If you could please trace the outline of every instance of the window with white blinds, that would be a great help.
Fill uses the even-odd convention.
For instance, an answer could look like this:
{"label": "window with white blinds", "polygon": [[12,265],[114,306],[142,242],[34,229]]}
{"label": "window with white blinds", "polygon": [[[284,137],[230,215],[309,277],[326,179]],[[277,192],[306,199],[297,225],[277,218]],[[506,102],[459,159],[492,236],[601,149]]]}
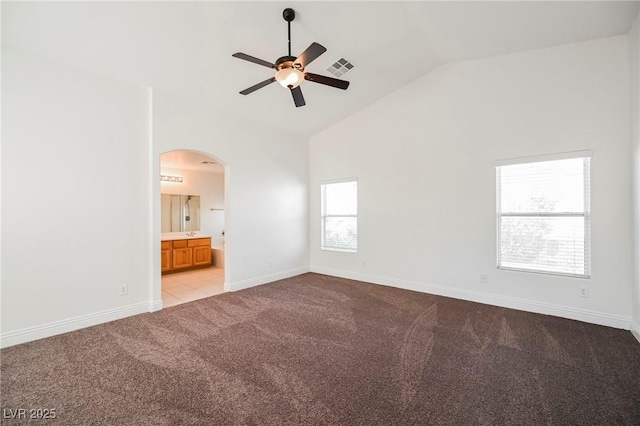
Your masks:
{"label": "window with white blinds", "polygon": [[590,278],[590,154],[581,153],[580,157],[556,159],[526,163],[497,165],[496,170],[497,194],[498,268],[555,274],[586,278]]}
{"label": "window with white blinds", "polygon": [[350,180],[345,181],[321,184],[321,249],[326,250],[349,252],[353,253],[357,252],[357,180]]}

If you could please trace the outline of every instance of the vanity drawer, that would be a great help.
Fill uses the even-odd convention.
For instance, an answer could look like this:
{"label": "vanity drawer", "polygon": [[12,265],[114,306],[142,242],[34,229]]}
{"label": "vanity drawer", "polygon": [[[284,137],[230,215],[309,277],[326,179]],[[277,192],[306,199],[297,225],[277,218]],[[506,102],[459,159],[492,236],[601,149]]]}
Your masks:
{"label": "vanity drawer", "polygon": [[177,240],[172,242],[173,246],[174,249],[179,248],[186,248],[187,246],[187,240]]}
{"label": "vanity drawer", "polygon": [[171,243],[170,241],[162,241],[161,244],[161,249],[166,250],[166,249],[170,249],[172,248]]}
{"label": "vanity drawer", "polygon": [[188,240],[188,246],[190,247],[205,246],[209,246],[210,248],[211,243],[211,239],[209,238],[202,238],[200,239],[192,239]]}

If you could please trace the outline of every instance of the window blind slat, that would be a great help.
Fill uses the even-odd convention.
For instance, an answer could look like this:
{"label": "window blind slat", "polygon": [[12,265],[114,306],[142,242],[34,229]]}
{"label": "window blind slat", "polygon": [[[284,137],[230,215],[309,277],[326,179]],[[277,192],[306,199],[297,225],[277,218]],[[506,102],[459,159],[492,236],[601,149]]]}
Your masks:
{"label": "window blind slat", "polygon": [[590,157],[577,158],[500,166],[496,168],[498,227],[498,267],[503,268],[554,273],[586,277],[590,276],[590,182]]}
{"label": "window blind slat", "polygon": [[322,250],[330,250],[352,252],[357,252],[357,181],[351,180],[332,183],[328,183],[321,185],[321,246]]}
{"label": "window blind slat", "polygon": [[322,244],[324,248],[331,248],[345,250],[355,250],[357,247],[357,217],[327,217],[324,222],[325,226]]}

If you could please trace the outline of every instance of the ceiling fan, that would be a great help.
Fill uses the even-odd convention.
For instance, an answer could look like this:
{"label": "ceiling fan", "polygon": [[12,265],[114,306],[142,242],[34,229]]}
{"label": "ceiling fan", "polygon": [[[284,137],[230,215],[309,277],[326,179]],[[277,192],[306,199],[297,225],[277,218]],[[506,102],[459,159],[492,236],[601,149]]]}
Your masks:
{"label": "ceiling fan", "polygon": [[277,81],[284,87],[290,89],[296,107],[300,107],[305,105],[305,101],[300,86],[303,80],[307,80],[313,82],[345,90],[349,87],[349,82],[304,71],[306,66],[323,54],[327,49],[318,43],[313,42],[305,51],[296,58],[291,55],[291,23],[295,18],[295,11],[289,7],[283,10],[283,18],[287,21],[288,29],[288,55],[279,58],[273,63],[239,52],[231,56],[277,70],[274,76],[239,92],[241,95],[247,95],[276,81]]}

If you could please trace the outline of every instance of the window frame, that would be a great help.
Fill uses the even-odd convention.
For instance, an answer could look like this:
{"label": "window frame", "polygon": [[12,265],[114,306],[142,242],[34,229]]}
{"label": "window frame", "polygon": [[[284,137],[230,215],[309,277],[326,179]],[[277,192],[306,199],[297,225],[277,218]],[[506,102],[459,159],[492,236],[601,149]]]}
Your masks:
{"label": "window frame", "polygon": [[[496,267],[501,270],[532,273],[586,279],[591,279],[591,162],[593,155],[592,149],[583,151],[569,152],[557,154],[501,160],[496,163],[496,247],[497,251],[496,262]],[[531,218],[542,217],[582,217],[584,221],[584,274],[579,274],[564,272],[502,266],[501,223],[502,217],[527,217]],[[583,159],[583,185],[584,195],[582,212],[509,212],[505,213],[501,211],[501,190],[500,167],[505,166],[523,164],[528,164],[570,159]],[[584,160],[589,159],[588,165]]]}
{"label": "window frame", "polygon": [[[358,251],[358,241],[357,237],[358,217],[357,209],[358,201],[358,179],[354,177],[346,178],[320,181],[320,247],[321,251],[338,252],[352,254],[356,254]],[[356,214],[326,214],[326,196],[325,187],[328,185],[346,183],[355,182],[356,186]],[[326,218],[355,218],[356,222],[356,245],[355,249],[348,249],[340,247],[326,246]]]}

